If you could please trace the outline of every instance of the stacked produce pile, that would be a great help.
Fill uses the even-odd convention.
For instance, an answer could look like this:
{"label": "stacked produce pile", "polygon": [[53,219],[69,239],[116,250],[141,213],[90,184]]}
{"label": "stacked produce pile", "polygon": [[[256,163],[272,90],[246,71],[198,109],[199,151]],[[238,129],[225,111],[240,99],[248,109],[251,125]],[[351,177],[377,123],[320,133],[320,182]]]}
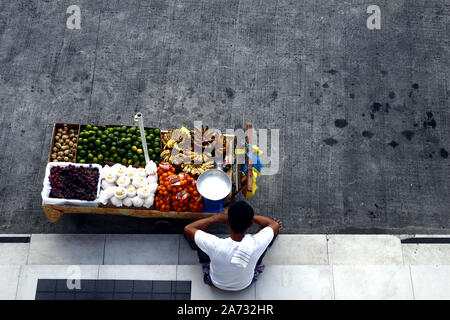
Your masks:
{"label": "stacked produce pile", "polygon": [[51,155],[51,161],[56,162],[75,162],[75,158],[77,147],[77,131],[79,130],[73,129],[69,129],[66,125],[62,128],[57,129],[56,135],[55,135],[53,147]]}
{"label": "stacked produce pile", "polygon": [[75,200],[81,200],[92,201],[97,198],[97,192],[99,177],[99,171],[97,168],[87,167],[80,167],[72,165],[66,166],[55,166],[50,169],[49,181],[51,189],[50,194],[50,198],[55,198]]}
{"label": "stacked produce pile", "polygon": [[161,162],[157,170],[160,184],[157,189],[158,191],[155,200],[156,209],[162,211],[170,211],[172,210],[180,212],[185,211],[198,212],[203,210],[203,198],[198,192],[196,185],[196,180],[189,174],[182,172],[178,174],[175,174],[175,168],[167,162]]}
{"label": "stacked produce pile", "polygon": [[[123,126],[103,128],[95,126],[88,125],[81,130],[79,137],[79,144],[77,148],[77,162],[82,163],[97,163],[103,165],[106,163],[120,163],[124,165],[146,166],[141,137],[139,128]],[[159,159],[161,142],[159,129],[146,129],[145,136],[146,134],[147,146],[150,159],[158,165]]]}
{"label": "stacked produce pile", "polygon": [[156,191],[158,186],[157,166],[152,160],[143,168],[135,168],[131,166],[126,167],[120,164],[116,164],[111,167],[107,165],[102,169],[102,178],[101,185],[102,189],[99,200],[104,205],[110,204],[117,207],[121,207],[123,205],[127,207],[142,207],[149,208],[153,205]]}
{"label": "stacked produce pile", "polygon": [[225,152],[226,145],[224,136],[218,130],[208,129],[208,127],[197,127],[192,131],[184,128],[172,130],[162,135],[162,141],[164,145],[163,151],[161,154],[161,161],[169,162],[179,171],[191,174],[193,176],[197,176],[209,169],[214,168],[215,165],[214,160],[215,157],[222,159]]}

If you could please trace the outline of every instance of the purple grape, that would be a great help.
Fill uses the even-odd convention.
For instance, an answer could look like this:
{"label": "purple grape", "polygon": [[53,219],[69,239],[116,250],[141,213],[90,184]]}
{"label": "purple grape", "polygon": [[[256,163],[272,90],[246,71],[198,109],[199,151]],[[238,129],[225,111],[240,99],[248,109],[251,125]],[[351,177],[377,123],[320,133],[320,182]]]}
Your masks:
{"label": "purple grape", "polygon": [[86,167],[77,167],[73,165],[69,165],[65,167],[56,166],[51,168],[49,179],[51,188],[50,197],[55,198],[73,199],[93,201],[96,197],[97,193],[97,187],[99,179],[99,172],[98,168],[92,168],[92,166]]}

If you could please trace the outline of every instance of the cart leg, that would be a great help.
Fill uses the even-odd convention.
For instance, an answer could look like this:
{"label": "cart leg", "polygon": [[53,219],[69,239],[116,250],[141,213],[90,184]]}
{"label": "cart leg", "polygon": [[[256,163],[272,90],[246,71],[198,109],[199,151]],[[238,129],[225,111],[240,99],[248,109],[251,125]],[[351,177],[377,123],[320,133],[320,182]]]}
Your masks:
{"label": "cart leg", "polygon": [[44,208],[44,211],[47,218],[50,222],[54,223],[58,222],[61,218],[63,214],[63,213],[57,210],[50,208],[46,207],[48,208]]}

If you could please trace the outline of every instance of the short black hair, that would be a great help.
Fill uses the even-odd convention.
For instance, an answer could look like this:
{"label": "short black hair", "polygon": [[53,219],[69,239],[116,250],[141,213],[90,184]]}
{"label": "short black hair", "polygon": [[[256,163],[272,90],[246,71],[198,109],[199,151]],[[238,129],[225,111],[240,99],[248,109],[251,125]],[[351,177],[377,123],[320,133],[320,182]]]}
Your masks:
{"label": "short black hair", "polygon": [[254,215],[254,211],[252,207],[248,203],[244,201],[239,201],[234,203],[229,207],[228,214],[228,222],[233,232],[238,233],[244,233],[252,224]]}

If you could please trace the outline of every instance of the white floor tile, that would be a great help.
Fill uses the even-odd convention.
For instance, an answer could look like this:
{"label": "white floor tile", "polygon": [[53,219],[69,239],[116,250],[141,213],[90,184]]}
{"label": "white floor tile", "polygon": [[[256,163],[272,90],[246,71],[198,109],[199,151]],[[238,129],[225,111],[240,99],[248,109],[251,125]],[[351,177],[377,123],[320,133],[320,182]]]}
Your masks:
{"label": "white floor tile", "polygon": [[273,300],[293,299],[298,300],[308,300],[312,299],[317,300],[333,299],[333,288],[332,271],[330,266],[308,266],[266,266],[265,270],[259,277],[256,283],[256,299]]}
{"label": "white floor tile", "polygon": [[100,279],[130,280],[176,280],[176,265],[128,265],[130,266],[120,265],[115,266],[113,265],[100,265],[98,277]]}
{"label": "white floor tile", "polygon": [[109,265],[140,265],[151,264],[155,265],[164,264],[178,264],[179,235],[129,235],[123,234],[125,235],[106,235],[105,255],[104,264]]}
{"label": "white floor tile", "polygon": [[402,244],[402,248],[404,261],[405,264],[418,265],[450,265],[450,244]]}
{"label": "white floor tile", "polygon": [[28,264],[43,265],[59,265],[84,264],[97,265],[103,263],[103,258],[105,239],[105,235],[77,234],[79,235],[67,234],[36,234],[31,237],[30,251],[28,260]]}
{"label": "white floor tile", "polygon": [[265,265],[328,265],[327,240],[325,235],[279,235],[269,249],[263,260]]}
{"label": "white floor tile", "polygon": [[0,266],[0,300],[13,300],[16,298],[16,294],[20,271],[21,266],[17,265],[13,266],[13,265],[8,266],[2,265],[4,266]]}
{"label": "white floor tile", "polygon": [[191,299],[195,300],[255,300],[255,288],[254,284],[247,288],[241,291],[235,292],[225,291],[215,288],[211,287],[203,283],[203,276],[202,269],[200,265],[177,265],[177,280],[192,280]]}
{"label": "white floor tile", "polygon": [[367,300],[380,299],[384,300],[405,299],[413,299],[413,292],[410,274],[408,266],[395,265],[393,266],[363,266],[359,265],[348,266],[341,265],[337,266],[333,266],[335,297],[337,299],[346,299]]}
{"label": "white floor tile", "polygon": [[359,265],[388,265],[403,264],[401,245],[399,238],[391,235],[328,235],[328,248],[330,264],[337,265],[350,265],[354,264]]}
{"label": "white floor tile", "polygon": [[410,266],[415,298],[419,300],[450,300],[450,266],[417,266],[414,265]]}
{"label": "white floor tile", "polygon": [[26,264],[27,262],[30,244],[28,243],[0,243],[0,265],[19,265]]}
{"label": "white floor tile", "polygon": [[97,279],[99,267],[86,265],[75,266],[63,265],[65,266],[49,265],[26,265],[22,267],[20,274],[16,299],[21,300],[34,300],[37,286],[38,279],[68,279],[76,277],[82,279]]}

